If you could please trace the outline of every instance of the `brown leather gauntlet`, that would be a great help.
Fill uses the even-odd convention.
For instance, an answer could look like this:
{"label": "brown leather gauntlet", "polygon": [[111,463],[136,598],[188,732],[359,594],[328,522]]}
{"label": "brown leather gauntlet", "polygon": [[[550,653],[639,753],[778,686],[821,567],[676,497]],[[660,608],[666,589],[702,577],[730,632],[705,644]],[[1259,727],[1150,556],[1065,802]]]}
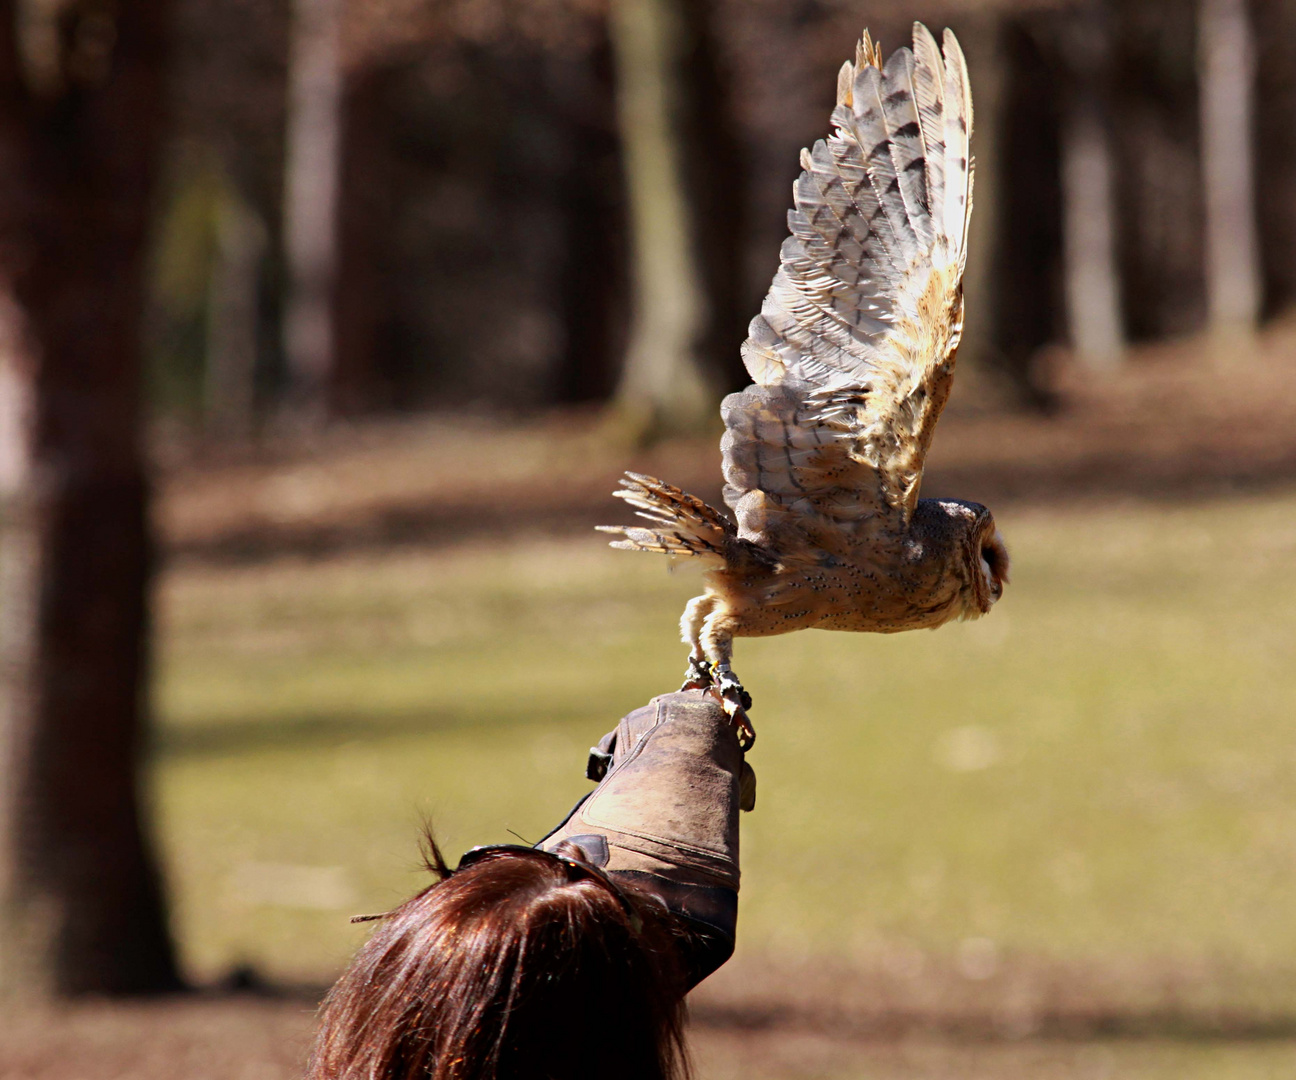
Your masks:
{"label": "brown leather gauntlet", "polygon": [[579,845],[591,862],[615,878],[630,881],[659,898],[668,911],[685,921],[684,949],[692,986],[721,965],[733,953],[739,882],[739,809],[752,809],[756,777],[745,761],[732,725],[712,695],[699,691],[662,695],[629,715],[591,751],[588,775],[599,782],[558,827],[535,846],[551,852],[565,840]]}

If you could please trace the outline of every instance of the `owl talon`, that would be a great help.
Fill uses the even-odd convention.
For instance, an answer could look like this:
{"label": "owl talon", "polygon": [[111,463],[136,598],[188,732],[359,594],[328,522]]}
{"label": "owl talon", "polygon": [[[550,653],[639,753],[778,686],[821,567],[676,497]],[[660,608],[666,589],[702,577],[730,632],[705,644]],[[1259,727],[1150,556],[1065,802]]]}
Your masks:
{"label": "owl talon", "polygon": [[734,706],[746,710],[752,708],[752,698],[726,664],[716,667],[714,672],[716,685],[722,699],[731,702]]}
{"label": "owl talon", "polygon": [[756,739],[756,734],[745,709],[723,700],[724,710],[733,723],[736,731],[740,748],[744,753],[751,749]]}
{"label": "owl talon", "polygon": [[725,712],[733,722],[738,734],[740,746],[745,753],[755,742],[755,732],[746,711],[752,707],[752,698],[725,664],[715,668],[715,683],[714,688]]}
{"label": "owl talon", "polygon": [[681,687],[681,691],[698,690],[704,690],[710,688],[713,683],[710,663],[704,658],[690,656],[685,682]]}

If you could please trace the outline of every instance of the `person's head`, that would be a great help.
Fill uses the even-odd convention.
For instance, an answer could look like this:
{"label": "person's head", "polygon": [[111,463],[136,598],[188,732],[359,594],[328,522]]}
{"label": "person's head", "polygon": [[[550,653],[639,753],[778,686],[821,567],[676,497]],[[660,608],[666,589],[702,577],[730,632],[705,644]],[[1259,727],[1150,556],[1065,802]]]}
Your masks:
{"label": "person's head", "polygon": [[672,1080],[687,1073],[682,1036],[684,979],[665,917],[655,904],[577,861],[584,857],[578,847],[557,857],[528,849],[496,849],[451,874],[434,845],[429,866],[440,879],[387,915],[325,999],[308,1076],[314,1080],[579,1080],[616,1076],[625,1080]]}

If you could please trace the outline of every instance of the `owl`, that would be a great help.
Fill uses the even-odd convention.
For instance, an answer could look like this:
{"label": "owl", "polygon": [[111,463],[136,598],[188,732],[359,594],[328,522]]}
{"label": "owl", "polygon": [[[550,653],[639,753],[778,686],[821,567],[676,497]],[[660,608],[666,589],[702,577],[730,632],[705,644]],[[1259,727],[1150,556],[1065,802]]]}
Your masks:
{"label": "owl", "polygon": [[898,49],[886,63],[867,33],[839,73],[833,135],[803,152],[778,270],[741,352],[754,384],[722,402],[724,498],[734,518],[657,478],[629,472],[617,492],[649,525],[600,527],[621,536],[612,547],[693,557],[706,563],[705,592],[688,603],[680,623],[690,650],[685,689],[710,688],[719,695],[747,745],[755,738],[746,711],[752,703],[731,667],[733,640],[811,628],[892,633],[980,617],[1000,598],[1008,580],[1009,556],[989,509],[971,501],[918,498],[925,456],[951,387],[963,319],[962,285],[972,190],[970,87],[962,50],[948,29],[940,47],[925,26],[915,23],[911,48]]}

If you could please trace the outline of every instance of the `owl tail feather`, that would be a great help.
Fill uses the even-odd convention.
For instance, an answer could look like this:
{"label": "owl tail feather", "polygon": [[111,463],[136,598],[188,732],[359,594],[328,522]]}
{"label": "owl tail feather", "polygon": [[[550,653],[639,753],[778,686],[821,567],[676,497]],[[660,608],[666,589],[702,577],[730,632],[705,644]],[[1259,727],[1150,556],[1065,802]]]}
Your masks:
{"label": "owl tail feather", "polygon": [[597,526],[599,531],[620,534],[625,538],[611,543],[613,548],[700,557],[725,562],[737,543],[736,528],[723,514],[700,499],[660,480],[643,474],[628,472],[615,496],[623,499],[636,509],[638,516],[652,523],[652,528],[632,526]]}

